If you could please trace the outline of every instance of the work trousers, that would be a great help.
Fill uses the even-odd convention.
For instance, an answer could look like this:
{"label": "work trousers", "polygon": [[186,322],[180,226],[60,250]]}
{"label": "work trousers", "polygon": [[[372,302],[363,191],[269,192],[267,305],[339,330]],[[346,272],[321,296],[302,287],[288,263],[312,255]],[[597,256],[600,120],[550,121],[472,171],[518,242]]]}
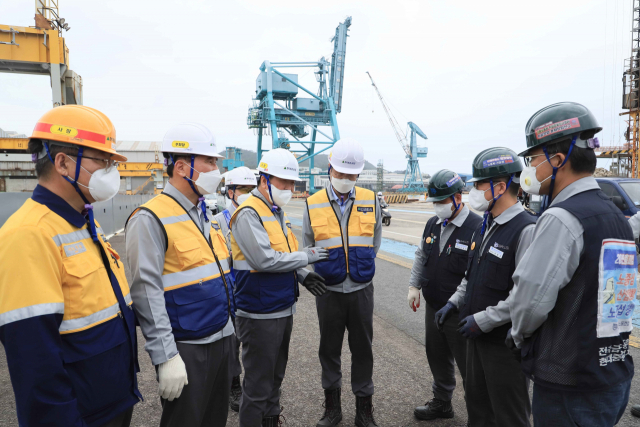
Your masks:
{"label": "work trousers", "polygon": [[100,427],[129,427],[131,422],[133,410],[133,405],[132,407],[122,412],[105,424]]}
{"label": "work trousers", "polygon": [[163,409],[160,427],[218,427],[226,425],[228,412],[230,383],[229,372],[229,359],[233,343],[232,337],[228,336],[218,341],[207,344],[196,344],[176,343],[180,355],[186,366],[188,384],[184,386],[180,397],[171,401],[161,399]]}
{"label": "work trousers", "polygon": [[529,382],[521,370],[520,364],[504,343],[495,343],[479,338],[468,340],[467,345],[465,391],[468,416],[468,426],[473,427],[530,427],[531,405],[528,392]]}
{"label": "work trousers", "polygon": [[262,418],[279,415],[281,411],[280,404],[281,385],[284,378],[288,359],[289,346],[293,323],[293,315],[287,317],[272,319],[255,319],[240,317],[236,318],[237,336],[242,344],[242,361],[245,371],[243,380],[242,395],[239,413],[239,421],[240,427],[256,427],[261,425]]}
{"label": "work trousers", "polygon": [[593,391],[562,391],[534,384],[533,393],[533,411],[534,427],[611,427],[617,424],[623,416],[629,400],[631,379],[603,390]]}
{"label": "work trousers", "polygon": [[373,372],[373,353],[372,349],[373,329],[374,287],[370,285],[353,293],[342,293],[330,291],[316,298],[316,302],[320,331],[319,357],[322,369],[322,386],[326,391],[342,387],[341,352],[344,338],[345,328],[348,332],[348,343],[352,355],[351,362],[351,384],[352,392],[358,397],[365,397],[373,395],[374,387],[372,378]]}
{"label": "work trousers", "polygon": [[443,332],[439,331],[435,323],[436,310],[426,303],[425,325],[426,333],[425,346],[428,363],[434,379],[432,386],[434,397],[445,402],[451,401],[456,385],[455,366],[457,363],[465,388],[466,362],[466,352],[467,340],[458,332],[459,314],[456,309],[444,323]]}
{"label": "work trousers", "polygon": [[[230,367],[230,379],[240,376],[242,372],[242,369],[240,361],[240,341],[237,337],[236,332],[232,336],[233,343],[231,347],[231,352],[229,365]],[[235,319],[233,319],[234,329],[235,327]]]}

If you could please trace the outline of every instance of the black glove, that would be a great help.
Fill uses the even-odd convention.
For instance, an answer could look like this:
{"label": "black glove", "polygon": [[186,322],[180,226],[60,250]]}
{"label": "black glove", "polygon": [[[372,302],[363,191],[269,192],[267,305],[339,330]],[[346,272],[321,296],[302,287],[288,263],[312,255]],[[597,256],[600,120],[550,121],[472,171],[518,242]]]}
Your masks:
{"label": "black glove", "polygon": [[443,332],[444,328],[444,324],[446,320],[453,312],[456,307],[453,303],[448,301],[445,306],[440,309],[440,310],[436,312],[435,317],[435,323],[439,331]]}
{"label": "black glove", "polygon": [[302,284],[312,295],[316,296],[320,296],[324,294],[327,290],[324,278],[318,274],[314,272],[309,272],[304,280]]}
{"label": "black glove", "polygon": [[505,344],[510,351],[511,351],[518,362],[521,362],[521,349],[517,348],[513,339],[511,331],[511,327],[508,331],[507,336],[505,340]]}

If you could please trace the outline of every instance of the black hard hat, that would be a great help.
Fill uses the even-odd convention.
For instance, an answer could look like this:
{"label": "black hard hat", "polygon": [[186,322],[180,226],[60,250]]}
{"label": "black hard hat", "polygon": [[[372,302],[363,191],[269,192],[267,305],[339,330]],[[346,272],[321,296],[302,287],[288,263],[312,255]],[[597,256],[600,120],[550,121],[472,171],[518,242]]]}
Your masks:
{"label": "black hard hat", "polygon": [[[474,182],[502,176],[509,176],[513,174],[517,175],[524,169],[521,161],[517,154],[511,149],[503,147],[494,147],[481,151],[475,158],[472,165],[473,173],[473,178],[467,182]],[[514,182],[519,182],[518,178],[514,176]]]}
{"label": "black hard hat", "polygon": [[580,137],[585,140],[592,137],[596,133],[602,130],[592,112],[583,105],[573,102],[562,102],[545,107],[534,114],[529,120],[525,128],[527,149],[519,154],[519,156],[524,156],[528,155],[531,149],[540,146],[561,141],[569,138],[576,134],[582,134],[588,132]]}
{"label": "black hard hat", "polygon": [[446,169],[442,169],[434,174],[431,178],[427,187],[429,196],[426,201],[429,202],[434,202],[443,200],[457,193],[461,192],[465,185],[461,177],[456,173]]}

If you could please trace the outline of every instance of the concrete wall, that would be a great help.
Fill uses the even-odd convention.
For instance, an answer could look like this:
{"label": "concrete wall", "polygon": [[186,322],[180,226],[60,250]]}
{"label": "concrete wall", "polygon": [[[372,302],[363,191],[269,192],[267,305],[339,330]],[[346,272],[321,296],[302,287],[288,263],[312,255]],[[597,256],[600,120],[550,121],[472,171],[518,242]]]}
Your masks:
{"label": "concrete wall", "polygon": [[[95,217],[107,235],[111,234],[122,229],[127,219],[133,210],[147,201],[151,199],[154,195],[138,195],[134,196],[118,195],[109,201],[94,204],[94,211]],[[0,193],[0,226],[2,226],[9,217],[24,204],[27,199],[31,197],[31,192],[23,192],[21,193]]]}

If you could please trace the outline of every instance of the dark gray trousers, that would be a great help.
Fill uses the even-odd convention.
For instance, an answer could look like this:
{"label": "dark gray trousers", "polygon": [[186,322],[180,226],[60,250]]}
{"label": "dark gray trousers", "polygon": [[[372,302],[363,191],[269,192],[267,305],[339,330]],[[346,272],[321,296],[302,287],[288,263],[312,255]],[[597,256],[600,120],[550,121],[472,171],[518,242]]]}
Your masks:
{"label": "dark gray trousers", "polygon": [[457,310],[445,321],[443,333],[439,331],[435,324],[435,314],[436,310],[426,303],[425,328],[426,332],[425,343],[426,353],[430,369],[434,378],[432,389],[435,398],[445,401],[451,401],[456,386],[455,365],[457,365],[463,380],[463,387],[465,387],[466,359],[466,352],[467,340],[458,332],[459,314]]}
{"label": "dark gray trousers", "polygon": [[114,418],[105,424],[100,427],[129,427],[131,422],[133,410],[133,405],[132,407],[124,411],[119,414]]}
{"label": "dark gray trousers", "polygon": [[185,364],[188,378],[188,383],[184,388],[179,398],[170,401],[161,399],[163,409],[160,427],[218,427],[226,425],[228,412],[230,383],[229,372],[229,359],[233,342],[232,337],[228,336],[218,341],[207,344],[188,344],[177,342],[177,348]]}
{"label": "dark gray trousers", "polygon": [[[240,341],[237,337],[236,332],[232,336],[233,343],[231,347],[231,352],[229,365],[230,367],[230,377],[231,379],[235,377],[240,376],[242,372],[242,369],[240,361]],[[235,319],[233,319],[234,328],[235,326]]]}
{"label": "dark gray trousers", "polygon": [[243,387],[239,413],[239,423],[241,427],[256,427],[261,425],[263,418],[280,414],[280,388],[285,375],[294,316],[288,316],[283,318],[271,319],[254,319],[239,317],[236,320],[238,338],[242,344],[242,361],[245,371],[243,381]]}
{"label": "dark gray trousers", "polygon": [[470,427],[530,427],[531,404],[528,392],[529,382],[521,370],[520,364],[511,352],[504,344],[491,342],[481,339],[468,340],[466,364],[466,402]]}
{"label": "dark gray trousers", "polygon": [[373,371],[373,354],[372,350],[373,328],[374,288],[372,284],[353,293],[342,293],[329,291],[320,297],[316,297],[316,304],[319,321],[320,335],[319,357],[322,369],[322,386],[325,391],[342,387],[341,354],[345,330],[348,330],[348,343],[352,355],[351,364],[351,387],[354,394],[359,397],[373,396],[374,388],[372,377]]}

